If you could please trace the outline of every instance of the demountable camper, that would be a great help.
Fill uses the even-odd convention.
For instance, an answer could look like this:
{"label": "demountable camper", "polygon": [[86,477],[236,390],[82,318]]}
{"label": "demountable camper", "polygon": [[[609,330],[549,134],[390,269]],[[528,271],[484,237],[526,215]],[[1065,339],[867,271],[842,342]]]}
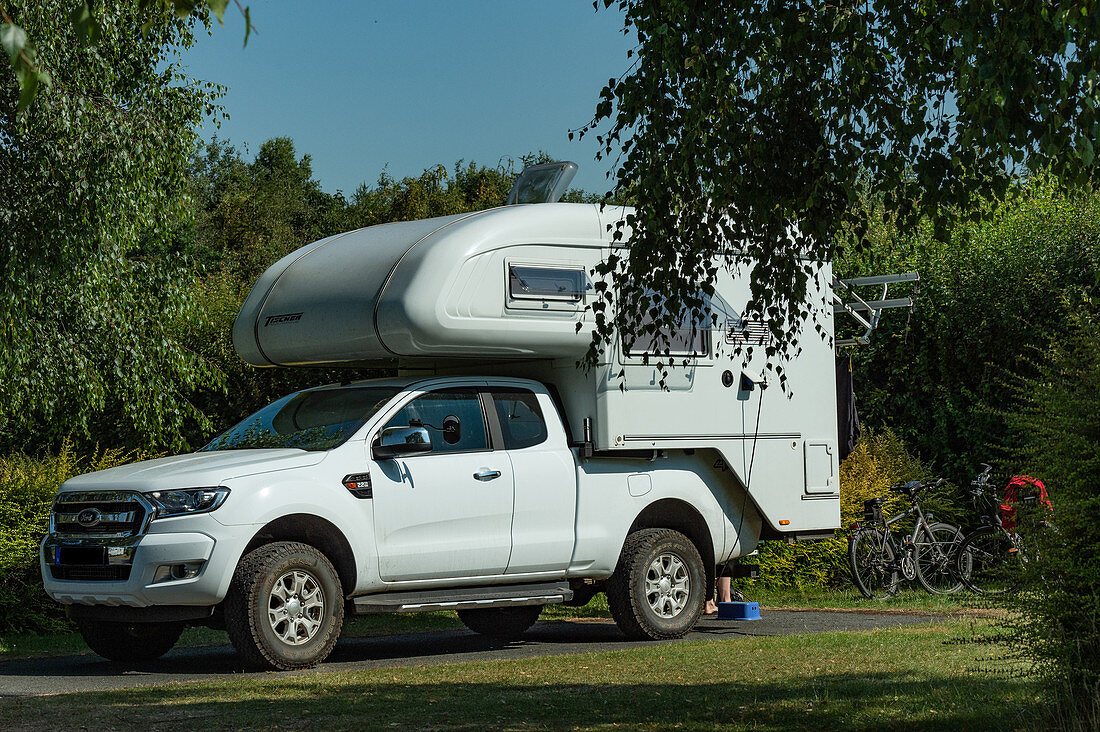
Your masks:
{"label": "demountable camper", "polygon": [[[405,373],[514,375],[532,378],[557,388],[572,437],[607,457],[657,450],[714,449],[748,490],[766,523],[765,532],[794,537],[832,532],[840,521],[832,307],[819,312],[823,338],[805,337],[800,353],[785,368],[794,393],[752,388],[763,379],[767,326],[742,317],[749,295],[747,280],[722,271],[711,304],[717,327],[672,334],[673,354],[687,361],[663,378],[660,368],[644,362],[645,343],[636,342],[628,353],[620,341],[607,348],[598,367],[586,372],[576,368],[591,339],[589,304],[594,296],[592,270],[619,243],[613,244],[607,229],[629,213],[624,207],[549,202],[507,206],[474,213],[376,226],[341,234],[310,244],[278,261],[259,279],[239,314],[232,333],[236,350],[246,362],[258,366],[396,363]],[[881,300],[845,303],[833,294],[828,264],[816,279],[821,289],[807,293],[811,303],[836,303],[835,311],[852,315],[871,332],[883,308],[910,305],[908,298],[885,300],[886,285],[915,278],[913,274],[836,283],[841,293],[869,283],[885,287]],[[737,345],[756,345],[751,362],[729,358]]]}

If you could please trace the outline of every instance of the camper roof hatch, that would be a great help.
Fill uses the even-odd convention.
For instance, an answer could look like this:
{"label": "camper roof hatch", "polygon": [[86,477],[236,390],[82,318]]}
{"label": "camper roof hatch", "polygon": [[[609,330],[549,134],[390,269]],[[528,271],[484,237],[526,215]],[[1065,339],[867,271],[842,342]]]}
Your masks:
{"label": "camper roof hatch", "polygon": [[569,161],[559,161],[525,167],[514,184],[506,201],[506,205],[533,203],[556,203],[562,198],[578,169],[577,164]]}

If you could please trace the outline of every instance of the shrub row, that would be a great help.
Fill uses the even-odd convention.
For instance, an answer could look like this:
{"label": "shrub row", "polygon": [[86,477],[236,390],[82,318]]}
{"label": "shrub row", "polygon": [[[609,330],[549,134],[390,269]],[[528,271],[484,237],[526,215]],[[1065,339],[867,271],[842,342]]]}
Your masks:
{"label": "shrub row", "polygon": [[48,517],[54,494],[65,480],[80,473],[106,469],[123,463],[150,457],[138,451],[98,450],[83,458],[77,455],[71,442],[65,440],[58,455],[38,459],[22,454],[0,457],[0,547],[0,606],[5,610],[0,616],[0,633],[29,631],[42,632],[64,629],[68,626],[63,609],[43,592],[38,556],[39,544],[48,526]]}

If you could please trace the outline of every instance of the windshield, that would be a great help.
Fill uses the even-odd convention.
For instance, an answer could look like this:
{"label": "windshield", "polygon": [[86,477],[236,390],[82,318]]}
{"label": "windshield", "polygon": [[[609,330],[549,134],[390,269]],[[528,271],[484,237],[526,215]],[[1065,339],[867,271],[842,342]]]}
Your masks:
{"label": "windshield", "polygon": [[208,443],[200,451],[215,451],[239,449],[293,448],[311,451],[329,450],[345,442],[379,409],[394,397],[401,390],[395,386],[349,387],[297,392],[282,398],[255,413]]}

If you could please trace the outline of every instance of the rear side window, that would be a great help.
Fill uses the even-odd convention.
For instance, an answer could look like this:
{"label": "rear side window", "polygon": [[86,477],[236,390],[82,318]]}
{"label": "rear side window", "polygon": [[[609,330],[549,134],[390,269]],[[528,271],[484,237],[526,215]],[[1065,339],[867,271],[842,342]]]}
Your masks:
{"label": "rear side window", "polygon": [[540,444],[548,438],[546,424],[535,394],[529,391],[494,388],[492,394],[493,400],[503,436],[506,449],[520,449]]}

